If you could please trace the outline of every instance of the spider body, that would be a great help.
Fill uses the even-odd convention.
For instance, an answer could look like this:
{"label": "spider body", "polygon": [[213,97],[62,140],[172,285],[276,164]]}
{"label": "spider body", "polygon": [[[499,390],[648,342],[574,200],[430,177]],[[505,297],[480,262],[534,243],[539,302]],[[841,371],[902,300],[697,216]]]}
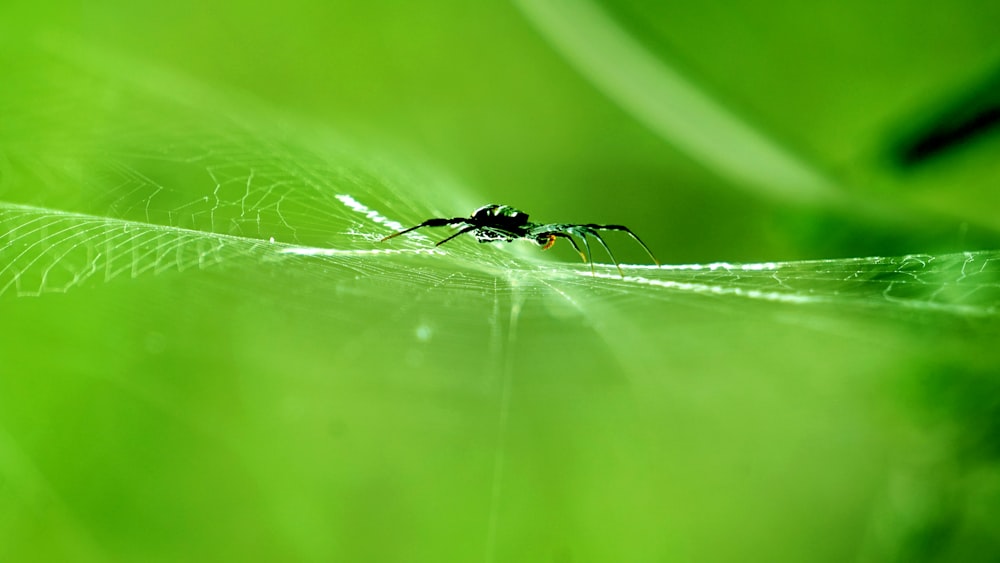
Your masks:
{"label": "spider body", "polygon": [[509,206],[492,204],[479,208],[467,219],[461,219],[470,226],[474,225],[478,228],[472,229],[471,234],[481,243],[499,241],[510,242],[516,239],[527,237],[527,230],[530,225],[528,214]]}
{"label": "spider body", "polygon": [[[632,237],[647,253],[658,266],[658,261],[646,245],[629,228],[622,225],[551,223],[546,224],[529,222],[529,214],[507,205],[490,204],[479,208],[468,217],[446,218],[431,218],[415,226],[396,232],[381,239],[382,242],[403,234],[425,227],[436,227],[456,225],[463,226],[456,232],[435,244],[439,246],[465,233],[470,233],[481,243],[501,241],[508,242],[518,239],[530,240],[546,249],[550,248],[558,238],[564,238],[569,241],[585,263],[590,261],[593,274],[594,270],[588,236],[596,239],[606,251],[622,276],[624,275],[617,261],[598,231],[621,231]],[[578,237],[582,241],[586,254],[577,242]]]}

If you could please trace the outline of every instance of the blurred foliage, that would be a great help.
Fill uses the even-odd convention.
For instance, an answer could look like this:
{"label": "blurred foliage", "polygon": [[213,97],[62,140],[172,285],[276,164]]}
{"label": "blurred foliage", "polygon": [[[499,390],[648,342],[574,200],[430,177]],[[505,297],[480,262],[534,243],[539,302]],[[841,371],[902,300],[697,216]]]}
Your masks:
{"label": "blurred foliage", "polygon": [[[0,9],[0,226],[0,313],[8,322],[0,334],[0,560],[606,561],[610,560],[989,561],[998,556],[997,322],[994,254],[924,260],[794,263],[783,269],[628,270],[645,282],[576,275],[572,249],[553,248],[555,266],[516,244],[512,254],[459,239],[442,255],[419,254],[428,241],[399,239],[395,254],[372,254],[373,239],[389,231],[369,213],[405,222],[460,215],[488,202],[515,204],[537,220],[627,223],[669,264],[952,253],[999,248],[998,134],[990,127],[915,167],[902,165],[891,152],[974,106],[988,118],[991,80],[1000,66],[997,2],[801,5],[774,2],[686,3],[602,2],[599,13],[669,69],[834,184],[835,201],[789,202],[728,178],[674,143],[589,80],[515,4],[496,2],[99,3],[10,1]],[[328,248],[344,254],[288,254],[300,246]],[[347,194],[371,207],[361,212],[335,197]],[[643,260],[641,251],[622,246],[622,261]]]}

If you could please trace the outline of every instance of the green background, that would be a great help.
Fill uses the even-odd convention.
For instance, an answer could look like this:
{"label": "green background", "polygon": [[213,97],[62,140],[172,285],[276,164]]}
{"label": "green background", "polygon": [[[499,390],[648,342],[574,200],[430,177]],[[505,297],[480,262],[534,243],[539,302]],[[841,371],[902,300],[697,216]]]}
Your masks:
{"label": "green background", "polygon": [[[920,165],[902,166],[892,152],[956,106],[977,104],[1000,64],[996,2],[841,4],[821,7],[778,3],[319,3],[14,3],[0,9],[0,355],[0,561],[734,561],[991,561],[1000,553],[998,306],[1000,302],[997,136],[988,133]],[[661,269],[626,266],[623,278],[595,248],[596,276],[563,243],[545,254],[527,243],[481,246],[468,236],[427,254],[442,230],[378,245],[379,237],[432,216],[460,216],[491,202],[515,205],[539,221],[623,223],[637,231],[665,264],[695,264]],[[747,173],[765,166],[750,156],[766,144],[827,184],[826,197],[785,197],[712,164],[726,157]],[[682,76],[693,97],[664,95],[652,114],[636,112],[629,98],[662,93],[616,53],[609,37],[624,37],[654,62],[653,73]],[[736,144],[729,128],[696,119],[694,130],[657,128],[655,111],[686,115],[708,100],[755,134],[756,144]],[[623,264],[645,263],[642,249],[612,233],[607,239]],[[685,149],[684,134],[719,140],[699,155]],[[575,32],[591,55],[559,40],[557,29]],[[607,64],[619,74],[601,77],[588,64]],[[599,7],[596,19],[579,20],[581,6]]]}

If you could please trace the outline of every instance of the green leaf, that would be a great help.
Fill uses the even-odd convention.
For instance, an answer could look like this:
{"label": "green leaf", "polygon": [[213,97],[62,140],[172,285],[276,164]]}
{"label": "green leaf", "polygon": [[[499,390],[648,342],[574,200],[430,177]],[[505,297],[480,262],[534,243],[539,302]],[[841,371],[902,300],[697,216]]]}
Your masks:
{"label": "green leaf", "polygon": [[747,188],[766,196],[799,201],[832,203],[838,195],[833,182],[800,157],[745,122],[676,70],[650,52],[591,1],[555,2],[522,1],[517,4],[551,41],[586,76],[637,119],[659,135],[711,169],[731,180],[733,185]]}

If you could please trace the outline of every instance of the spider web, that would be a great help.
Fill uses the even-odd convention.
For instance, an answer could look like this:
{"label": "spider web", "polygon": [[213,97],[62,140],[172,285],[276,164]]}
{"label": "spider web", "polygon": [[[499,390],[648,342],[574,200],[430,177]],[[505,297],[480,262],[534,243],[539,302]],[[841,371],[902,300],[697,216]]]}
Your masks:
{"label": "spider web", "polygon": [[[882,387],[928,365],[996,367],[984,353],[995,337],[1000,295],[1000,251],[747,264],[637,265],[587,265],[549,260],[530,244],[480,245],[467,237],[436,249],[437,233],[417,233],[379,245],[380,237],[429,217],[454,216],[481,204],[433,169],[375,158],[327,132],[107,53],[80,49],[71,54],[32,53],[0,99],[0,299],[19,324],[40,328],[5,335],[4,362],[32,375],[68,378],[65,397],[31,403],[42,410],[68,404],[82,416],[92,407],[68,394],[90,381],[81,396],[93,400],[118,392],[146,409],[129,415],[117,401],[109,407],[130,423],[150,424],[178,444],[169,454],[204,455],[232,471],[223,478],[264,483],[253,505],[269,522],[259,557],[296,551],[313,557],[411,554],[430,560],[443,545],[456,560],[514,560],[526,544],[559,558],[583,552],[598,561],[651,553],[685,553],[725,561],[771,529],[799,530],[781,549],[794,560],[832,532],[851,539],[826,557],[896,553],[897,544],[872,531],[892,525],[895,534],[921,533],[923,521],[887,525],[882,516],[910,497],[933,494],[934,482],[900,500],[893,483],[945,459],[871,458],[890,444],[910,453],[934,438],[901,447],[895,426],[878,423],[899,414]],[[0,474],[5,475],[3,531],[15,551],[32,537],[12,522],[51,503],[62,507],[51,526],[76,550],[114,553],[122,540],[94,501],[74,495],[68,483],[92,475],[87,468],[60,468],[31,429],[32,414],[1,399]],[[141,494],[135,473],[116,468],[94,485],[106,495]],[[59,369],[40,357],[18,356],[39,332],[61,343]],[[800,517],[797,504],[823,502],[850,483],[843,512]],[[197,383],[138,368],[165,355],[201,376]],[[388,545],[349,538],[405,523],[419,528]],[[182,495],[159,501],[166,510],[204,512],[205,523],[224,515]],[[85,334],[142,334],[136,349]],[[23,381],[5,376],[6,397],[30,397]],[[200,470],[150,454],[182,476]],[[210,493],[212,505],[229,506],[231,490]],[[167,490],[185,490],[172,476],[159,476]],[[978,490],[971,486],[958,496],[973,505]],[[789,510],[759,513],[763,501]],[[712,541],[724,529],[734,548]],[[261,530],[250,518],[235,527]],[[237,394],[239,406],[217,398]],[[857,521],[870,530],[858,540]]]}
{"label": "spider web", "polygon": [[[482,284],[508,268],[524,284],[530,272],[539,272],[542,278],[581,276],[576,283],[586,285],[595,278],[612,282],[601,287],[638,288],[655,293],[715,295],[803,304],[837,302],[868,306],[952,311],[957,314],[994,315],[997,302],[997,250],[944,256],[919,255],[776,263],[647,266],[623,265],[628,273],[624,280],[601,264],[596,275],[586,266],[540,262],[522,252],[519,259],[491,248],[466,244],[435,250],[427,233],[415,232],[391,244],[374,244],[380,237],[431,216],[453,216],[469,206],[455,185],[405,173],[383,161],[365,160],[345,150],[342,142],[297,124],[285,128],[261,118],[251,123],[240,116],[263,113],[259,108],[224,111],[232,103],[177,77],[96,51],[75,63],[56,58],[35,68],[61,67],[68,75],[30,77],[6,101],[6,173],[3,178],[3,229],[5,261],[0,292],[25,295],[64,291],[92,280],[223,265],[235,259],[295,261],[296,265],[324,261],[379,276],[394,265],[384,257],[398,255],[450,257],[437,262],[486,270]],[[42,131],[56,140],[41,154],[31,152],[34,132]],[[444,210],[411,198],[408,193],[434,194],[450,205]],[[70,117],[83,105],[92,118],[81,122]],[[53,111],[37,115],[39,106]],[[116,72],[131,77],[126,84]],[[537,291],[548,285],[531,283]]]}

